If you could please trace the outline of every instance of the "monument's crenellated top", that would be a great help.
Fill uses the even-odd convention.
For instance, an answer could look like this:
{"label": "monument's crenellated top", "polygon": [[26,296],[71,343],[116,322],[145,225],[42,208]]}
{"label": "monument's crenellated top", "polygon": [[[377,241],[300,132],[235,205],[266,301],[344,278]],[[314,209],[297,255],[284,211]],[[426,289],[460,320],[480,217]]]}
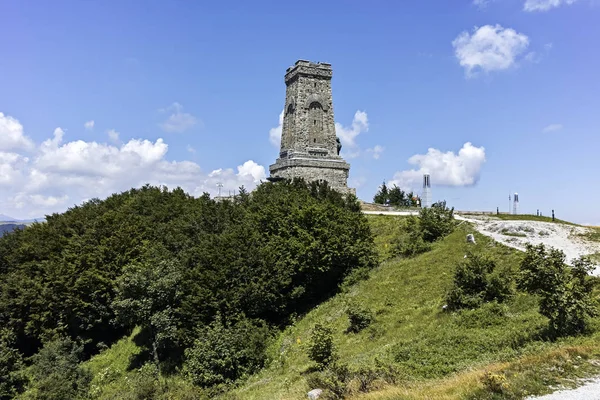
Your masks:
{"label": "monument's crenellated top", "polygon": [[319,62],[316,63],[304,60],[298,60],[292,67],[287,68],[285,78],[286,83],[300,76],[306,76],[310,77],[319,78],[331,79],[332,75],[332,71],[331,64],[327,63]]}

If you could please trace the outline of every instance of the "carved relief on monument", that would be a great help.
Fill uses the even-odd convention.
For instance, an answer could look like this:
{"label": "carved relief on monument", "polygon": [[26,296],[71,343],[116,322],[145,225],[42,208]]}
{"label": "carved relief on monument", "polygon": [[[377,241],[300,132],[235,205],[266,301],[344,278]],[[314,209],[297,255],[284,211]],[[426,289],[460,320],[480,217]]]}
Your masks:
{"label": "carved relief on monument", "polygon": [[313,101],[309,106],[308,116],[307,120],[309,135],[309,147],[318,147],[323,145],[323,123],[324,111],[322,106],[319,102]]}

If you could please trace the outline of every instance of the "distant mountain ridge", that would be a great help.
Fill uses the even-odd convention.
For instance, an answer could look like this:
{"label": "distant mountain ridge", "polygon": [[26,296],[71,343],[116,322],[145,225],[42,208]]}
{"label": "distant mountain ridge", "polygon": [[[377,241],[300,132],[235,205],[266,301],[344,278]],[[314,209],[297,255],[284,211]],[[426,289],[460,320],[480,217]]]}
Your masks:
{"label": "distant mountain ridge", "polygon": [[10,216],[4,214],[0,214],[0,223],[17,223],[24,224],[36,222],[41,222],[46,221],[44,217],[40,218],[36,218],[23,220],[17,219]]}
{"label": "distant mountain ridge", "polygon": [[14,231],[16,229],[22,229],[26,227],[26,225],[25,224],[7,223],[0,223],[0,237],[5,234],[5,233]]}

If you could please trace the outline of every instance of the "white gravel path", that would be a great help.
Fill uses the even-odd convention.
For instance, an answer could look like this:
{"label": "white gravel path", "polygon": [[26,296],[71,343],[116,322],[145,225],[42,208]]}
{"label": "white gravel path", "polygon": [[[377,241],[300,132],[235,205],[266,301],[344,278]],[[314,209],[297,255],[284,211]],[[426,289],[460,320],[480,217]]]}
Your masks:
{"label": "white gravel path", "polygon": [[582,386],[576,389],[560,390],[548,395],[537,397],[530,397],[527,399],[536,400],[600,400],[600,377],[587,382]]}
{"label": "white gravel path", "polygon": [[[456,219],[471,222],[481,234],[491,237],[497,241],[514,248],[524,250],[527,243],[535,245],[542,243],[549,246],[562,250],[565,254],[568,262],[583,255],[587,255],[600,252],[600,243],[586,240],[579,235],[586,233],[590,228],[569,225],[557,223],[533,221],[501,220],[492,217],[456,215]],[[600,265],[596,265],[593,275],[600,275]]]}

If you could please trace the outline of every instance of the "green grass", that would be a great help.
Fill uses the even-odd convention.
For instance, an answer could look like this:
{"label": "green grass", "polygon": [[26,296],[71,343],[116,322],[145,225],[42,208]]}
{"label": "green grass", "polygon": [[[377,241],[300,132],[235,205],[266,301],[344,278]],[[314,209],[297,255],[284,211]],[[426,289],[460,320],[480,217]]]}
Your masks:
{"label": "green grass", "polygon": [[589,254],[588,256],[593,262],[600,263],[600,252],[596,252],[598,253]]}
{"label": "green grass", "polygon": [[[447,379],[462,372],[484,368],[489,365],[544,353],[560,348],[561,343],[548,343],[539,339],[547,321],[537,311],[537,302],[534,297],[521,294],[506,305],[489,304],[478,310],[450,313],[443,312],[444,296],[451,283],[455,265],[463,259],[467,251],[485,252],[499,260],[499,268],[516,268],[523,254],[495,243],[476,232],[477,245],[468,245],[465,240],[465,234],[474,232],[464,223],[444,241],[434,244],[433,250],[412,259],[389,259],[373,272],[368,280],[359,283],[346,293],[340,294],[312,310],[295,324],[284,331],[270,348],[272,362],[269,368],[252,377],[233,393],[240,399],[302,399],[310,389],[305,380],[313,365],[306,356],[306,348],[313,326],[319,322],[334,329],[334,339],[341,361],[355,368],[371,365],[378,359],[399,367],[403,380],[402,386]],[[391,242],[397,231],[398,220],[404,217],[369,216],[382,260],[389,256]],[[344,309],[349,302],[355,302],[375,313],[375,322],[368,328],[357,334],[347,334],[348,320]],[[480,387],[474,385],[472,391]]]}
{"label": "green grass", "polygon": [[596,242],[600,242],[600,228],[599,228],[593,227],[595,228],[589,228],[589,231],[581,236],[585,238],[587,240]]}

